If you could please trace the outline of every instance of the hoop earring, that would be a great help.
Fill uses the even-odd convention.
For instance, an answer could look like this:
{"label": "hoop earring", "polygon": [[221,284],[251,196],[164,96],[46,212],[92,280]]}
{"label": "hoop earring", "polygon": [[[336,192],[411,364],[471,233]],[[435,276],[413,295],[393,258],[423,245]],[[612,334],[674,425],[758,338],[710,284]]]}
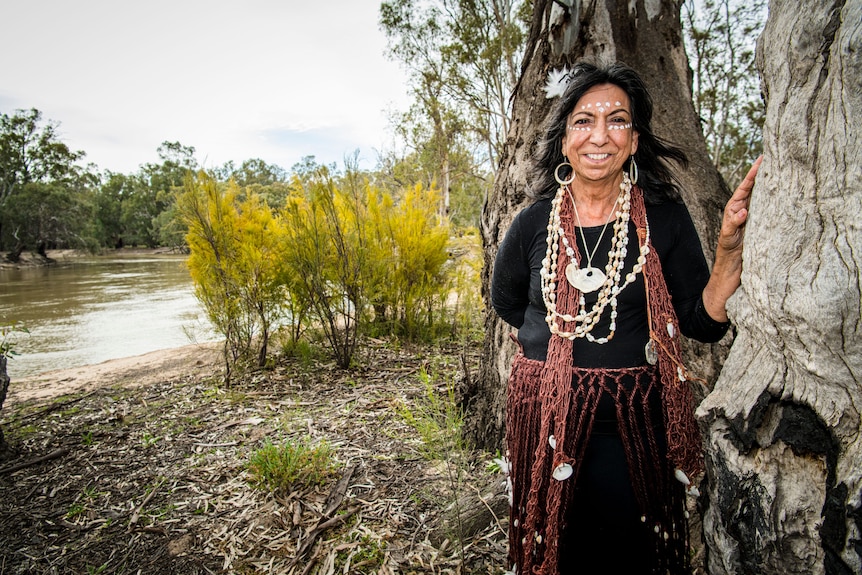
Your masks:
{"label": "hoop earring", "polygon": [[629,177],[633,186],[637,183],[639,173],[638,172],[638,168],[635,161],[633,154],[630,158],[629,173]]}
{"label": "hoop earring", "polygon": [[[565,160],[559,164],[555,170],[555,179],[562,187],[571,183],[576,179],[576,175],[573,170],[573,166],[566,160]],[[564,167],[572,168],[571,178],[567,180],[563,180],[559,175],[559,170]]]}

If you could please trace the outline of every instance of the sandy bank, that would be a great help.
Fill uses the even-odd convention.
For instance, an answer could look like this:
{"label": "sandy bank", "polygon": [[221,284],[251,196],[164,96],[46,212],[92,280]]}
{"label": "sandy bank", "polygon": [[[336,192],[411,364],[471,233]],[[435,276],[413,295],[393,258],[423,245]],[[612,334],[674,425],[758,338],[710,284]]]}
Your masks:
{"label": "sandy bank", "polygon": [[98,364],[55,370],[19,379],[12,379],[4,408],[8,408],[17,403],[29,400],[44,400],[70,393],[85,392],[105,386],[117,385],[126,387],[145,385],[167,380],[177,376],[195,373],[216,373],[221,367],[221,342],[213,342],[190,345],[171,349],[160,350],[137,356],[106,361]]}

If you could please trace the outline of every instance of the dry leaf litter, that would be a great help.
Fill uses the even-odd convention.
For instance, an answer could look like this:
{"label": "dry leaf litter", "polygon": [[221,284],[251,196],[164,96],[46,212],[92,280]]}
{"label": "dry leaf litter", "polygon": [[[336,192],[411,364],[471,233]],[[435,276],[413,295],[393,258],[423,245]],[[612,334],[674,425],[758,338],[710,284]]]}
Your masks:
{"label": "dry leaf litter", "polygon": [[[419,374],[424,365],[443,395],[447,383],[464,377],[463,365],[476,369],[476,349],[394,347],[380,341],[365,345],[358,369],[340,370],[332,363],[285,360],[270,370],[247,374],[228,387],[219,383],[219,373],[192,373],[150,385],[105,387],[48,401],[30,401],[2,409],[0,422],[13,451],[0,461],[0,575],[85,573],[162,574],[433,574],[504,573],[506,505],[500,474],[486,468],[493,454],[470,452],[453,477],[451,463],[423,459],[418,435],[397,412],[400,405],[409,406],[426,392]],[[328,442],[337,457],[338,471],[324,485],[274,493],[253,487],[246,466],[251,455],[266,443],[307,437]],[[485,526],[466,538],[448,536],[455,491],[465,500],[472,497],[487,508]]]}

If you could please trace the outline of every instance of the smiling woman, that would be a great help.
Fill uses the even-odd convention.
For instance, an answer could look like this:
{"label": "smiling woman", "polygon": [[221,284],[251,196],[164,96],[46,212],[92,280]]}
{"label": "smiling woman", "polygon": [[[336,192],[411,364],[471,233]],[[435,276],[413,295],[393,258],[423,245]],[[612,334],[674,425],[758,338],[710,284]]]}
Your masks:
{"label": "smiling woman", "polygon": [[[518,352],[511,367],[506,408],[506,439],[512,487],[510,560],[517,573],[570,574],[587,562],[599,561],[607,572],[641,575],[660,573],[687,575],[691,572],[686,496],[696,496],[691,479],[702,471],[699,433],[692,409],[691,375],[681,360],[680,334],[705,342],[719,341],[729,326],[723,304],[739,283],[741,232],[756,165],[728,204],[711,276],[690,216],[669,173],[668,161],[686,161],[682,150],[655,137],[651,128],[652,102],[638,73],[620,63],[604,67],[582,62],[571,71],[553,77],[566,83],[551,111],[534,165],[530,193],[535,200],[515,217],[497,251],[491,284],[491,302],[502,319],[517,329]],[[619,553],[620,540],[625,542],[626,553]]]}

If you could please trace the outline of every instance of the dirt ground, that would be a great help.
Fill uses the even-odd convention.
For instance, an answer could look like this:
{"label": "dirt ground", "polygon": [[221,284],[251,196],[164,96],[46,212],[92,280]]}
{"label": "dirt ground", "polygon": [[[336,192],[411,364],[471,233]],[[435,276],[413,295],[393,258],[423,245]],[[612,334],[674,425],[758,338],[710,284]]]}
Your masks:
{"label": "dirt ground", "polygon": [[[218,345],[196,345],[13,381],[0,420],[11,450],[0,459],[0,574],[96,573],[189,574],[220,573],[349,574],[504,573],[506,519],[502,475],[487,466],[494,455],[454,449],[433,460],[423,455],[425,445],[404,413],[425,414],[429,396],[442,397],[463,378],[462,365],[477,366],[476,350],[413,348],[374,340],[364,347],[355,369],[341,370],[325,359],[281,359],[272,369],[249,373],[226,386],[223,382]],[[287,441],[325,442],[335,455],[334,472],[320,485],[297,484],[274,492],[252,484],[248,461],[263,445]]]}

